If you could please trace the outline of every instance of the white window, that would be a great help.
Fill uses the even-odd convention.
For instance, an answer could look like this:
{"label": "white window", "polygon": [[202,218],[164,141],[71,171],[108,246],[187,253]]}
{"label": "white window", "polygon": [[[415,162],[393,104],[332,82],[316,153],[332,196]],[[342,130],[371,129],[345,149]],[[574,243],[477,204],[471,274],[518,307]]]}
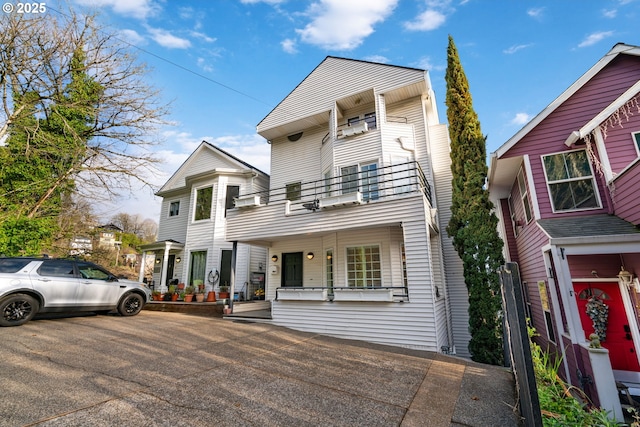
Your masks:
{"label": "white window", "polygon": [[334,280],[333,256],[333,249],[327,249],[325,252],[325,261],[326,259],[325,273],[326,285],[331,293],[333,292]]}
{"label": "white window", "polygon": [[517,180],[525,216],[525,219],[527,223],[531,221],[532,217],[531,208],[528,193],[526,181],[524,175],[523,169],[520,170],[517,176]]}
{"label": "white window", "polygon": [[171,202],[169,208],[169,217],[177,216],[179,215],[179,211],[180,203],[179,201],[173,201],[175,202]]}
{"label": "white window", "polygon": [[301,198],[301,182],[296,182],[294,183],[286,184],[286,199],[290,201],[300,200]]}
{"label": "white window", "polygon": [[517,237],[519,233],[519,229],[516,216],[515,209],[512,196],[510,195],[508,198],[508,203],[512,225],[514,233],[514,237],[515,235]]}
{"label": "white window", "polygon": [[635,147],[638,154],[640,157],[640,132],[633,132],[632,135],[633,139],[635,143]]}
{"label": "white window", "polygon": [[347,285],[350,287],[379,287],[382,285],[381,274],[381,268],[380,249],[378,245],[373,245],[369,246],[346,247],[347,263]]}
{"label": "white window", "polygon": [[212,201],[212,187],[207,187],[196,190],[196,199],[194,217],[195,221],[207,219],[210,219],[211,215]]}
{"label": "white window", "polygon": [[354,165],[343,167],[341,169],[341,188],[343,194],[361,191],[365,201],[371,200],[375,200],[379,198],[378,174],[377,162],[358,165]]}
{"label": "white window", "polygon": [[587,154],[585,150],[574,151],[544,156],[542,156],[547,184],[554,212],[591,209],[600,207],[594,176]]}

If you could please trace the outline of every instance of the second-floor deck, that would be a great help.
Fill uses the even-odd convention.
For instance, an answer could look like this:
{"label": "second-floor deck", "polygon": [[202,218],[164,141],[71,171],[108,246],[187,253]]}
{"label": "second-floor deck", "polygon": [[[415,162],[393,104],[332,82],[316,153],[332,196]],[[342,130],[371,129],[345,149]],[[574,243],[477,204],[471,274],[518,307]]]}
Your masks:
{"label": "second-floor deck", "polygon": [[350,167],[341,169],[342,175],[306,182],[295,182],[280,188],[273,188],[267,191],[241,195],[235,199],[235,209],[229,211],[227,218],[227,240],[250,241],[270,241],[288,235],[303,235],[373,225],[396,224],[416,213],[424,217],[424,209],[433,208],[431,188],[419,164],[414,161],[400,163],[369,165],[365,168]]}

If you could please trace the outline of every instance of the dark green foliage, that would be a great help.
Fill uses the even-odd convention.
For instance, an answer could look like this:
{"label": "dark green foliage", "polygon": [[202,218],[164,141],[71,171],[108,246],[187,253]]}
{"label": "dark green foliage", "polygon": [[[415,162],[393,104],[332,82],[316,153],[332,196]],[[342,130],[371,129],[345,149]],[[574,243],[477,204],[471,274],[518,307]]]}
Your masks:
{"label": "dark green foliage", "polygon": [[10,124],[6,145],[0,149],[0,207],[0,253],[7,255],[26,255],[39,253],[46,244],[52,240],[58,230],[57,218],[61,211],[63,198],[74,190],[74,176],[79,173],[87,155],[87,144],[96,117],[95,112],[102,88],[88,76],[84,69],[84,55],[81,49],[77,49],[69,61],[68,80],[58,96],[45,102],[37,92],[13,93],[13,104],[21,111]]}
{"label": "dark green foliage", "polygon": [[498,219],[492,211],[493,206],[484,187],[487,175],[485,138],[481,132],[479,120],[473,108],[468,82],[459,60],[458,53],[452,38],[450,36],[447,52],[447,69],[445,78],[447,85],[446,103],[451,143],[452,175],[452,215],[446,231],[453,239],[453,244],[463,262],[465,281],[469,294],[469,322],[471,337],[469,348],[474,361],[499,365],[503,358],[500,284],[497,270],[504,262],[502,254],[502,242],[497,232]]}

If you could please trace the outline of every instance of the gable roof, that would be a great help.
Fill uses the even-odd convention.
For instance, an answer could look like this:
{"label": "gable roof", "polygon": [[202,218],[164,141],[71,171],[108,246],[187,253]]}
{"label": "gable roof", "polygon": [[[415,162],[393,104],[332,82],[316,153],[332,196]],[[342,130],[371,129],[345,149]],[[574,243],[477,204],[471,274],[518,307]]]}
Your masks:
{"label": "gable roof", "polygon": [[156,193],[158,197],[170,191],[185,187],[188,179],[202,175],[203,172],[189,174],[190,168],[201,154],[206,151],[212,152],[226,166],[222,168],[218,167],[213,167],[205,173],[213,173],[218,169],[222,172],[232,173],[230,172],[254,171],[268,179],[269,175],[235,156],[204,140],[200,144],[166,182]]}
{"label": "gable roof", "polygon": [[301,81],[268,115],[263,118],[257,126],[258,133],[268,140],[313,126],[327,124],[329,117],[329,112],[333,107],[336,100],[374,89],[376,93],[384,93],[389,95],[388,103],[393,102],[395,98],[417,96],[431,92],[431,86],[427,72],[421,69],[332,56],[328,56]]}
{"label": "gable roof", "polygon": [[499,158],[507,152],[547,117],[580,89],[594,76],[600,72],[603,68],[619,55],[629,55],[640,56],[640,47],[621,43],[617,43],[613,48],[566,90],[520,130],[514,135],[491,155],[492,159],[495,157]]}

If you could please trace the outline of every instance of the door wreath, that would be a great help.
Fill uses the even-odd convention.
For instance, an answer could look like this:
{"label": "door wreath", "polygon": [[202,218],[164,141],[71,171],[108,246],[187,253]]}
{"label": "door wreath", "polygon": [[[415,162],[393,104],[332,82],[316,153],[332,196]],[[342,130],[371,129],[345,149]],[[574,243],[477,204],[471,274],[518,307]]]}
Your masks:
{"label": "door wreath", "polygon": [[607,328],[609,307],[600,299],[595,296],[591,296],[586,305],[586,312],[593,322],[593,327],[594,331],[598,336],[601,342],[606,341],[606,332]]}

